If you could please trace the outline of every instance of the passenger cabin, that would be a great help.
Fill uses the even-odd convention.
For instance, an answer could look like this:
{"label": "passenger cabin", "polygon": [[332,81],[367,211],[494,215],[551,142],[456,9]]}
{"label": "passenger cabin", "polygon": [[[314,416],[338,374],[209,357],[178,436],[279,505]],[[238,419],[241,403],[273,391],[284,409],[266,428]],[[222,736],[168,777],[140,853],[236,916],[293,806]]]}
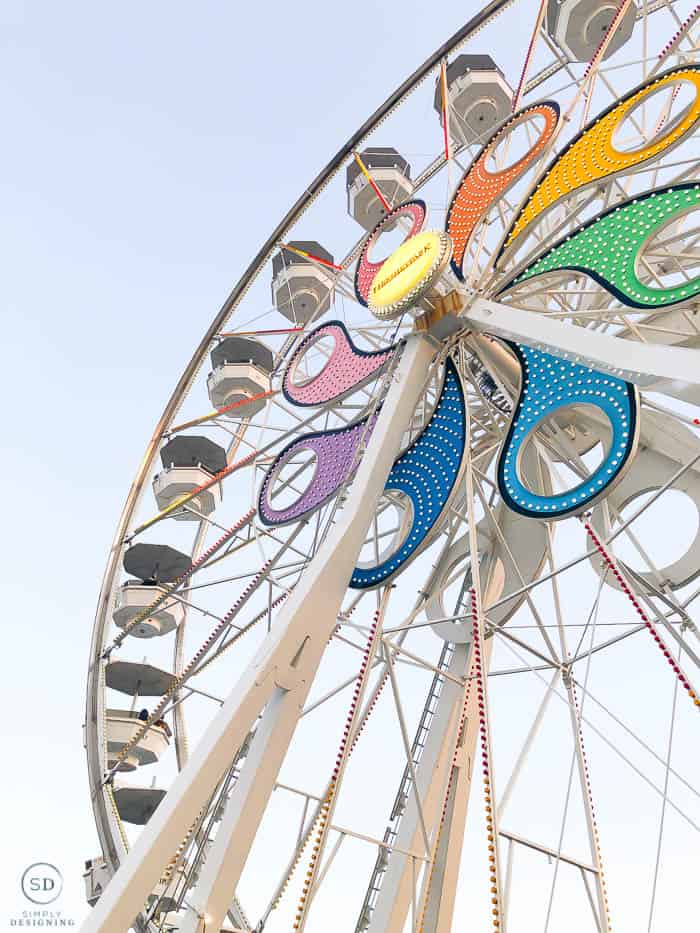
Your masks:
{"label": "passenger cabin", "polygon": [[[167,749],[170,743],[170,729],[165,723],[153,723],[135,745],[128,747],[143,725],[137,709],[132,710],[106,709],[108,768],[124,772],[134,771],[137,767],[156,763]],[[126,747],[130,748],[120,761],[118,756]]]}
{"label": "passenger cabin", "polygon": [[111,878],[111,872],[107,864],[106,859],[102,856],[98,856],[85,862],[85,869],[83,876],[87,903],[92,907],[96,904]]}
{"label": "passenger cabin", "polygon": [[[191,558],[169,546],[138,543],[125,552],[123,563],[125,570],[133,576],[120,585],[116,593],[113,614],[113,620],[118,627],[125,628],[145,611],[161,596],[165,595],[167,585],[179,578],[191,566]],[[155,610],[130,629],[129,635],[138,638],[148,638],[162,636],[174,630],[184,618],[184,605],[175,598],[164,600]]]}
{"label": "passenger cabin", "polygon": [[175,675],[144,662],[135,662],[124,660],[117,660],[107,664],[105,668],[105,678],[106,686],[132,698],[135,706],[140,698],[147,697],[161,697],[169,690],[175,679]]}
{"label": "passenger cabin", "polygon": [[[206,483],[215,475],[225,468],[227,463],[225,449],[206,437],[198,436],[177,435],[164,445],[160,453],[163,469],[153,478],[153,489],[158,508],[162,510]],[[174,509],[171,515],[175,520],[198,521],[214,512],[222,500],[222,483],[215,483],[199,493],[179,508]]]}
{"label": "passenger cabin", "polygon": [[166,794],[165,790],[153,787],[125,785],[114,789],[114,798],[120,818],[125,822],[142,826],[147,823]]}
{"label": "passenger cabin", "polygon": [[[499,68],[489,55],[477,55],[461,54],[448,64],[446,71],[448,102],[448,120],[450,136],[458,145],[486,143],[495,130],[511,114],[513,91]],[[434,106],[443,124],[442,81],[438,75],[434,98]]]}
{"label": "passenger cabin", "polygon": [[[394,148],[386,147],[370,147],[359,153],[360,158],[372,179],[392,209],[412,196],[414,188],[411,178],[411,167],[407,160]],[[357,161],[353,160],[347,167],[346,182],[348,212],[366,231],[371,231],[387,213],[385,208]]]}
{"label": "passenger cabin", "polygon": [[[565,54],[569,61],[578,62],[587,62],[591,60],[608,31],[620,5],[618,0],[549,0],[547,10],[545,23],[547,32]],[[631,3],[623,15],[603,55],[603,59],[607,59],[629,40],[632,34],[636,20],[637,10],[635,3]]]}
{"label": "passenger cabin", "polygon": [[[119,660],[107,664],[105,670],[105,682],[107,687],[129,697],[131,701],[130,710],[108,708],[106,715],[108,764],[110,769],[116,765],[119,753],[130,744],[142,722],[139,716],[140,710],[146,707],[145,698],[164,696],[174,683],[174,675],[148,664]],[[153,763],[159,760],[170,744],[170,728],[163,723],[151,725],[148,731],[128,753],[119,765],[118,771],[133,771],[136,767]]]}
{"label": "passenger cabin", "polygon": [[276,308],[292,325],[307,324],[311,319],[316,320],[330,308],[335,279],[332,270],[315,259],[319,259],[333,264],[334,256],[316,241],[290,241],[289,245],[309,254],[314,259],[284,248],[272,257],[272,298]]}
{"label": "passenger cabin", "polygon": [[273,352],[261,341],[245,337],[230,336],[220,341],[211,352],[212,370],[207,377],[207,389],[212,405],[219,410],[235,404],[236,408],[227,413],[229,418],[240,419],[252,417],[265,407],[267,399],[258,397],[270,391],[273,366]]}

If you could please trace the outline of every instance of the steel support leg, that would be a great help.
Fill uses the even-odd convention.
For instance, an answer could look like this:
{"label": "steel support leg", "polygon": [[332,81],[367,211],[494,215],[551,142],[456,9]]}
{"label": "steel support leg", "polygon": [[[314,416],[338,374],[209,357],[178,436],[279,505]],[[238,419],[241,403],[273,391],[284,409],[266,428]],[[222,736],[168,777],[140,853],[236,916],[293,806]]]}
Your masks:
{"label": "steel support leg", "polygon": [[[479,734],[479,722],[476,690],[472,689],[468,703],[466,723],[461,745],[457,750],[452,768],[449,794],[447,798],[431,876],[427,876],[422,895],[423,913],[422,933],[451,933],[470,793],[474,760]],[[493,644],[493,637],[485,642],[483,656],[484,676],[488,675]]]}
{"label": "steel support leg", "polygon": [[[374,429],[356,473],[345,504],[332,529],[278,615],[269,636],[208,727],[199,744],[83,926],[83,933],[127,930],[157,882],[165,863],[186,833],[261,711],[267,706],[264,729],[256,737],[227,804],[226,833],[220,831],[208,856],[216,867],[206,874],[210,887],[197,890],[197,909],[208,916],[207,929],[219,929],[276,779],[281,762],[336,621],[347,586],[388,475],[422,393],[434,351],[427,339],[415,334],[408,339]],[[226,898],[219,897],[220,888],[226,888]],[[251,807],[245,807],[245,797],[251,798]]]}
{"label": "steel support leg", "polygon": [[[412,900],[413,884],[412,860],[403,852],[425,850],[416,800],[416,791],[420,798],[431,840],[439,823],[440,809],[451,762],[450,757],[457,727],[463,690],[451,680],[445,680],[422,755],[416,770],[417,787],[411,789],[405,804],[406,809],[401,819],[394,849],[389,855],[388,863],[366,933],[402,933]],[[470,645],[456,645],[448,670],[457,677],[466,677],[470,653]]]}

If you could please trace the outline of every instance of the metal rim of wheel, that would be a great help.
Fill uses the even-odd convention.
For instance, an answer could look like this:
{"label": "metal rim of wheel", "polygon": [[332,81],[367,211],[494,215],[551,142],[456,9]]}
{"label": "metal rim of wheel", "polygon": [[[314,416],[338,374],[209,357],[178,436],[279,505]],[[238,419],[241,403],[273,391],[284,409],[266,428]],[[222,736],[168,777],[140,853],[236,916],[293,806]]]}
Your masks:
{"label": "metal rim of wheel", "polygon": [[[279,614],[314,572],[314,558],[342,525],[356,485],[373,482],[361,469],[383,431],[395,445],[386,491],[367,501],[366,530],[286,756],[272,766],[261,743],[273,700],[258,711],[184,831],[177,832],[134,922],[142,930],[202,930],[223,920],[217,893],[234,876],[226,908],[228,929],[314,929],[341,898],[349,930],[446,930],[465,909],[484,930],[558,929],[574,915],[581,931],[663,926],[669,909],[691,910],[674,852],[692,843],[700,821],[692,772],[695,716],[700,707],[694,582],[700,574],[698,400],[698,226],[699,8],[684,3],[574,0],[558,4],[493,0],[409,77],[331,160],[269,237],[205,333],[157,425],[125,502],[102,583],[87,679],[86,744],[92,801],[102,852],[85,873],[92,900],[108,910],[104,887],[122,862],[126,887],[135,873],[134,845],[168,809],[169,795],[237,680],[263,655]],[[256,766],[272,792],[261,799],[247,860],[213,874],[228,818]],[[498,62],[505,27],[520,16],[524,46],[518,63]],[[633,901],[624,866],[632,848],[650,892]],[[418,398],[399,427],[390,425],[389,406]],[[277,691],[301,689],[291,674],[278,674]],[[644,803],[649,810],[632,831],[632,810]]]}

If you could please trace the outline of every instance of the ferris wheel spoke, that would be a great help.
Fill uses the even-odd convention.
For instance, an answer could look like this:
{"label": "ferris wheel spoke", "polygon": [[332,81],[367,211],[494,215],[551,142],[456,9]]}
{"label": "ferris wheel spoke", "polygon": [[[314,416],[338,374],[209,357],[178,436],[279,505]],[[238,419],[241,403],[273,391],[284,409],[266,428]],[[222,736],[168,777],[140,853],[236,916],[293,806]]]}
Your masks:
{"label": "ferris wheel spoke", "polygon": [[700,709],[700,698],[693,685],[679,665],[673,661],[666,645],[659,634],[655,625],[639,603],[633,590],[624,578],[624,568],[621,568],[597,536],[588,522],[584,521],[587,533],[600,552],[603,558],[620,585],[623,591],[628,597],[646,627],[692,701],[696,707]]}
{"label": "ferris wheel spoke", "polygon": [[[661,615],[648,594],[649,588],[666,602],[672,612],[680,614],[686,624],[695,629],[694,624],[684,611],[672,590],[665,586],[662,575],[640,543],[637,537],[632,530],[631,525],[627,524],[622,533],[630,539],[649,569],[651,575],[656,581],[656,587],[648,575],[644,578],[625,564],[623,570],[628,579],[641,584],[640,595],[636,594],[639,599],[643,600],[652,614],[669,632],[673,637],[678,639],[678,634],[665,616]],[[621,515],[615,506],[613,497],[602,506],[606,516],[609,511],[619,524],[622,520]],[[579,478],[587,477],[589,472],[579,457],[572,452],[571,461],[577,463]],[[561,616],[556,588],[556,577],[552,577],[552,584],[555,591],[555,606],[561,627]],[[549,565],[553,567],[553,560],[550,533],[548,547]],[[699,660],[693,651],[686,648],[689,658],[698,664]],[[606,524],[607,529],[612,527],[609,515]],[[560,433],[556,425],[554,425],[555,435]],[[605,578],[604,574],[601,578],[601,585]],[[666,593],[658,587],[664,587]]]}
{"label": "ferris wheel spoke", "polygon": [[[437,826],[434,836],[432,860],[424,875],[420,901],[420,915],[422,928],[428,933],[440,933],[451,928],[455,905],[455,899],[471,785],[473,756],[470,752],[475,747],[479,732],[478,695],[474,686],[476,677],[476,660],[470,651],[467,658],[467,679],[460,697],[459,719],[455,731],[455,742],[450,746],[451,758]],[[489,671],[492,645],[490,641],[484,648],[483,669]],[[459,603],[464,598],[461,592]]]}
{"label": "ferris wheel spoke", "polygon": [[[521,587],[527,587],[528,583],[502,530],[498,519],[486,498],[481,481],[474,475],[474,489],[480,501],[489,520],[492,530],[498,541],[503,553],[512,567]],[[532,599],[529,589],[523,589],[522,592],[541,635],[548,652],[549,656],[537,652],[539,658],[556,666],[559,662],[555,648],[548,634],[541,615]],[[499,595],[501,601],[507,600],[509,594],[507,592]],[[490,603],[488,610],[495,608]]]}
{"label": "ferris wheel spoke", "polygon": [[[700,383],[695,366],[694,351],[683,347],[651,345],[630,342],[608,334],[595,332],[582,328],[572,328],[563,323],[523,309],[516,309],[500,303],[479,299],[466,310],[466,317],[480,330],[529,345],[545,346],[555,355],[582,360],[600,370],[613,375],[621,374],[629,381],[640,383],[647,391],[656,391],[678,398],[693,401],[699,400],[698,387]],[[619,364],[621,359],[625,360],[624,370]]]}
{"label": "ferris wheel spoke", "polygon": [[[567,673],[563,677],[569,699],[572,725],[574,732],[575,753],[588,828],[591,853],[596,870],[595,878],[598,898],[598,919],[603,933],[608,933],[611,925],[607,886],[605,877],[599,832],[593,797],[588,760],[585,748],[581,720],[581,711],[574,682]],[[586,674],[586,685],[590,668],[588,666]],[[590,656],[588,662],[590,667]]]}
{"label": "ferris wheel spoke", "polygon": [[670,55],[677,54],[679,51],[681,43],[686,40],[690,47],[690,51],[693,52],[697,50],[697,41],[693,41],[690,35],[690,31],[695,24],[700,16],[700,7],[696,5],[696,8],[688,15],[684,21],[678,22],[677,14],[678,29],[660,52],[656,63],[649,74],[651,78],[662,66]]}
{"label": "ferris wheel spoke", "polygon": [[[425,829],[430,839],[435,837],[435,826],[439,813],[440,797],[454,740],[447,737],[455,735],[455,716],[465,687],[458,684],[467,671],[469,652],[464,646],[457,646],[452,650],[444,647],[438,669],[454,675],[455,679],[443,677],[436,673],[428,692],[412,743],[406,753],[406,734],[403,739],[406,763],[392,810],[391,821],[383,838],[392,848],[379,855],[372,874],[356,929],[397,933],[402,930],[409,910],[416,897],[415,890],[416,879],[412,862],[405,854],[410,851],[420,851],[425,845]],[[434,858],[428,845],[428,859]]]}
{"label": "ferris wheel spoke", "polygon": [[372,625],[369,631],[361,668],[356,680],[356,684],[332,775],[329,781],[327,792],[322,801],[314,839],[314,843],[295,918],[295,930],[304,930],[316,887],[320,885],[322,877],[319,873],[324,851],[348,761],[353,749],[352,735],[361,719],[360,710],[369,688],[369,678],[371,674],[371,664],[377,649],[382,620],[391,590],[387,588],[384,592]]}
{"label": "ferris wheel spoke", "polygon": [[[666,628],[670,635],[683,644],[683,649],[696,666],[700,666],[700,659],[695,651],[680,638],[669,616],[677,615],[679,620],[676,624],[684,631],[688,631],[698,638],[698,631],[696,623],[686,610],[685,605],[678,600],[675,595],[650,583],[631,567],[625,567],[631,581],[637,585],[638,591],[642,594],[647,606],[655,615],[658,621]],[[667,613],[661,613],[649,597],[648,590],[667,606]]]}
{"label": "ferris wheel spoke", "polygon": [[[637,537],[628,525],[624,534],[633,544],[648,568],[655,581],[649,580],[649,574],[643,576],[626,563],[622,568],[629,584],[634,586],[637,599],[642,600],[653,615],[666,629],[672,637],[678,638],[678,634],[668,620],[653,602],[651,596],[655,596],[665,603],[671,613],[678,614],[684,627],[696,628],[694,621],[685,611],[671,588],[664,584],[663,578],[661,573],[639,542]],[[700,659],[688,645],[683,648],[695,665],[700,667]],[[611,509],[618,522],[621,518],[619,512]]]}
{"label": "ferris wheel spoke", "polygon": [[[170,686],[161,700],[143,723],[136,730],[130,739],[124,743],[115,758],[115,764],[109,769],[104,782],[112,781],[114,775],[131,750],[139,743],[153,726],[162,720],[163,715],[168,711],[171,699],[196,671],[218,640],[220,646],[227,633],[233,626],[233,620],[238,614],[264,580],[268,567],[265,567],[248,585],[226,615],[217,620],[217,624],[204,643]],[[284,553],[285,549],[283,546],[278,553],[278,557]],[[241,627],[237,634],[241,635],[245,629]],[[270,561],[268,565],[273,566],[274,561]],[[290,540],[298,533],[300,529],[297,530]]]}
{"label": "ferris wheel spoke", "polygon": [[[582,708],[579,703],[569,664],[562,666],[561,675],[569,704],[573,733],[574,747],[558,846],[558,853],[554,869],[545,925],[546,931],[549,927],[569,805],[574,764],[578,766],[579,783],[583,799],[589,838],[590,852],[594,864],[598,906],[597,921],[603,933],[607,933],[610,927],[610,918],[600,842],[581,723]],[[551,582],[554,609],[559,633],[562,660],[571,657],[566,638],[566,627],[562,612],[558,576],[553,576]],[[601,591],[605,581],[602,577],[588,621],[591,625],[590,646],[594,643],[599,612]],[[552,546],[553,529],[549,526],[547,538],[547,557],[550,569],[554,563]],[[585,700],[593,656],[590,651],[587,656],[583,692]],[[580,637],[579,649],[587,633],[585,628]]]}
{"label": "ferris wheel spoke", "polygon": [[[643,782],[663,799],[666,799],[668,805],[693,829],[700,833],[700,824],[696,821],[668,796],[664,796],[663,790],[636,764],[622,751],[620,747],[593,722],[586,716],[581,714],[581,722],[618,758],[632,770]],[[533,674],[546,687],[547,681],[541,672],[529,663],[527,659],[510,643],[505,646],[520,662],[523,666],[523,670]],[[569,698],[554,687],[552,694],[569,708]],[[596,649],[591,649],[584,653],[577,660],[583,659]]]}
{"label": "ferris wheel spoke", "polygon": [[[648,931],[651,931],[655,912],[657,890],[659,878],[662,849],[667,807],[667,798],[671,768],[671,762],[675,732],[679,681],[674,681],[672,705],[668,738],[667,754],[664,764],[664,777],[663,796],[659,820],[658,840],[657,844],[652,887],[650,898]],[[680,647],[679,649],[679,661],[680,659]]]}
{"label": "ferris wheel spoke", "polygon": [[[656,751],[630,726],[625,722],[607,705],[594,695],[593,695],[589,686],[586,690],[587,700],[591,702],[604,713],[633,741],[659,764],[666,767],[667,758]],[[670,774],[694,796],[700,800],[700,792],[690,781],[675,769],[669,766]],[[577,686],[581,687],[580,682],[576,681]]]}
{"label": "ferris wheel spoke", "polygon": [[[322,806],[331,792],[332,786],[329,781],[321,797],[303,792],[307,800],[302,817],[295,848],[291,859],[263,916],[262,923],[266,922],[271,912],[278,907],[284,893],[311,837],[311,833],[320,818]],[[371,667],[381,666],[383,670],[377,680],[369,695],[365,700],[360,714],[350,728],[348,754],[352,754],[382,691],[388,679],[385,658],[376,655],[371,663]],[[315,809],[304,824],[308,808],[308,802],[312,799],[316,801]],[[345,684],[340,686],[344,687],[357,682],[357,673]],[[330,697],[323,697],[320,702],[324,702]],[[310,712],[313,707],[308,707],[304,712]],[[330,829],[338,829],[332,825]]]}

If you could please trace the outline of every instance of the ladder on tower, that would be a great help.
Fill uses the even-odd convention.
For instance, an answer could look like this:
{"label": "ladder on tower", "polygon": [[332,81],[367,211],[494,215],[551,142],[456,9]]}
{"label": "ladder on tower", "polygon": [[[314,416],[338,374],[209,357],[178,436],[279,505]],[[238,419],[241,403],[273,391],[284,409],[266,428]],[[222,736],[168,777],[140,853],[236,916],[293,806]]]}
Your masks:
{"label": "ladder on tower", "polygon": [[[390,815],[390,822],[384,834],[383,841],[385,845],[380,847],[354,933],[363,933],[369,925],[387,866],[389,854],[397,836],[401,819],[412,788],[411,770],[407,761],[399,786]],[[431,683],[411,747],[411,758],[415,769],[420,761],[425,744],[445,679],[442,673],[436,672]],[[449,666],[454,650],[451,644],[445,643],[436,666],[440,672],[445,671]]]}

